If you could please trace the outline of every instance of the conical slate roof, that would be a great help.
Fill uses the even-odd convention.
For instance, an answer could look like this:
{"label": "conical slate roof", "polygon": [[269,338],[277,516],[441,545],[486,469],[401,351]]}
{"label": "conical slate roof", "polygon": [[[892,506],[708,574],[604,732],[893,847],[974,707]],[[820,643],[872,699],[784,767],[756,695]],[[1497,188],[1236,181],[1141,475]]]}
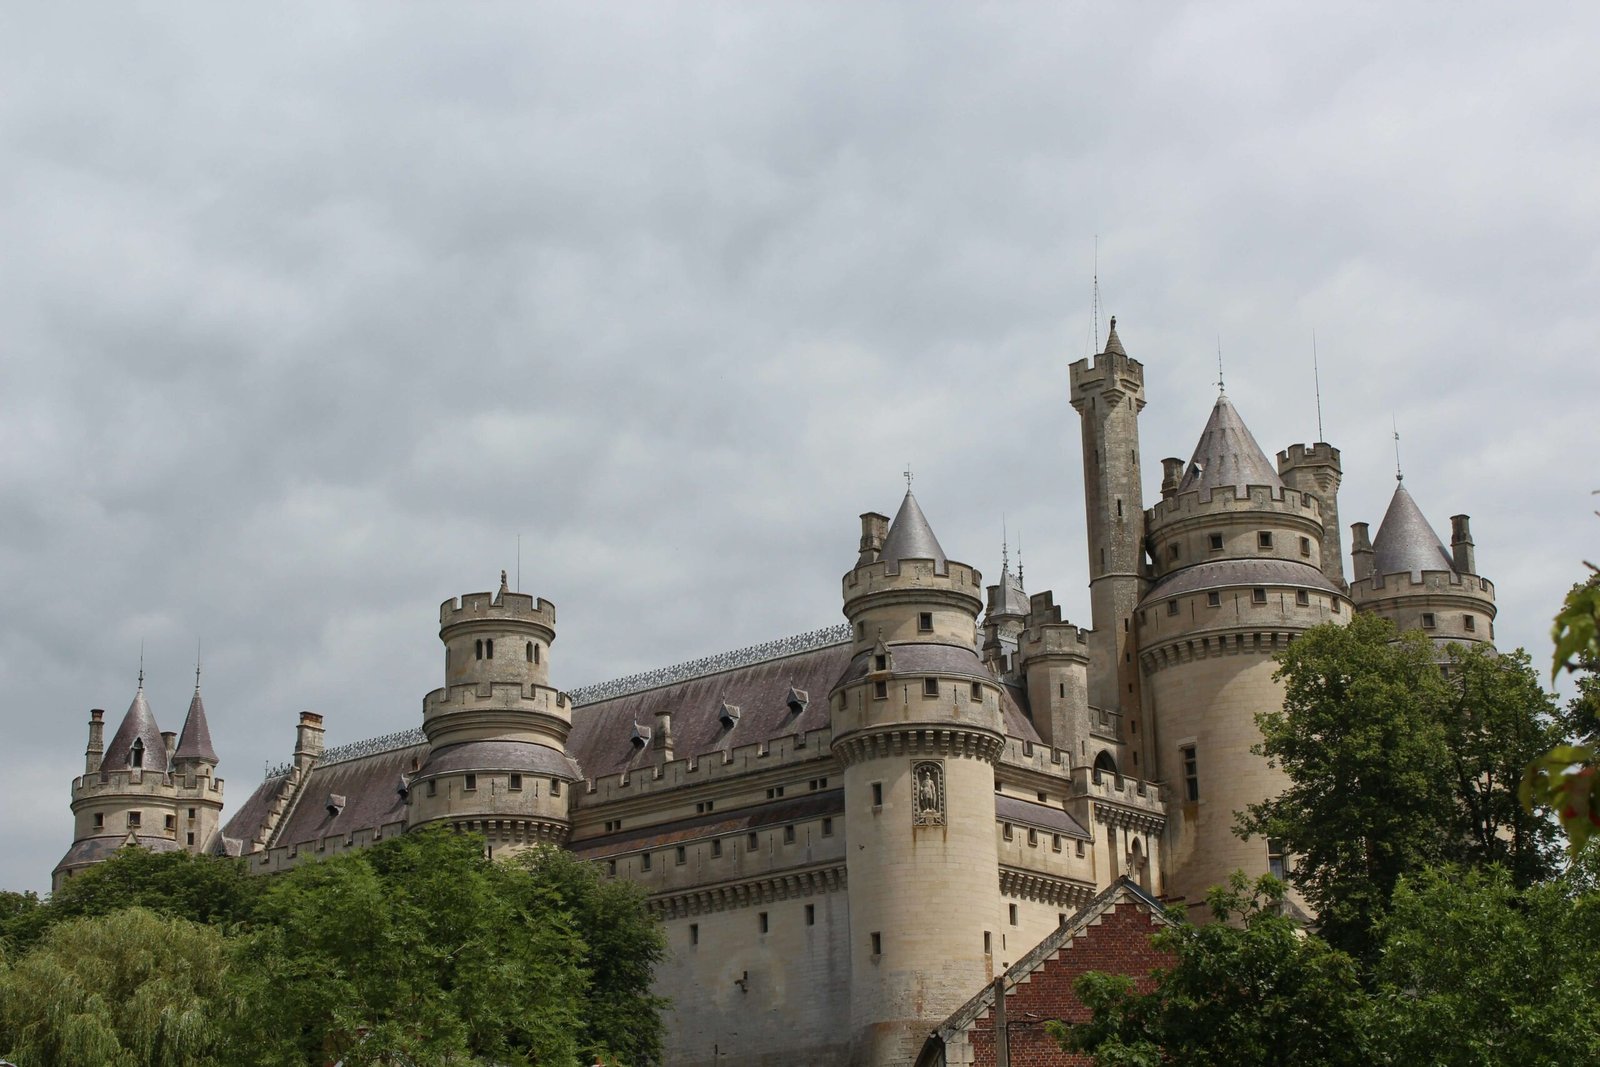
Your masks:
{"label": "conical slate roof", "polygon": [[1379,574],[1428,571],[1453,571],[1453,560],[1402,483],[1397,488],[1372,543],[1374,552],[1374,573]]}
{"label": "conical slate roof", "polygon": [[883,543],[880,559],[896,563],[908,559],[933,559],[937,572],[944,573],[948,568],[947,558],[914,496],[908,491]]}
{"label": "conical slate roof", "polygon": [[1225,394],[1219,396],[1180,485],[1179,492],[1201,490],[1208,493],[1220,487],[1258,485],[1282,489],[1284,484]]}
{"label": "conical slate roof", "polygon": [[142,743],[144,753],[142,766],[145,770],[163,772],[167,769],[165,743],[143,691],[141,671],[140,683],[133,700],[104,754],[101,765],[103,770],[123,770],[131,766],[131,757],[136,739]]}
{"label": "conical slate roof", "polygon": [[1028,612],[1029,600],[1018,579],[1010,572],[1008,564],[1004,564],[998,585],[996,601],[990,614],[999,615],[1013,615],[1026,616]]}
{"label": "conical slate roof", "polygon": [[1116,329],[1116,320],[1114,316],[1110,320],[1108,335],[1103,351],[1106,353],[1126,356],[1127,354],[1118,336]]}
{"label": "conical slate roof", "polygon": [[177,760],[189,759],[206,761],[215,764],[219,761],[213,747],[199,686],[197,685],[181,732],[175,754]]}

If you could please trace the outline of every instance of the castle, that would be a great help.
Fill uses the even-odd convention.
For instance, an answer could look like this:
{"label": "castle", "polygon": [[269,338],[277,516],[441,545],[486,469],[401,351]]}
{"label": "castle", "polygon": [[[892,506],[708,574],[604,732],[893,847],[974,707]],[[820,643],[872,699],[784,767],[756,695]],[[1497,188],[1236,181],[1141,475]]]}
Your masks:
{"label": "castle", "polygon": [[1368,610],[1443,641],[1492,642],[1494,587],[1477,573],[1467,516],[1454,516],[1447,550],[1401,483],[1375,536],[1353,525],[1353,582],[1345,579],[1338,515],[1340,452],[1326,443],[1291,445],[1270,462],[1227,397],[1220,394],[1190,460],[1164,459],[1159,501],[1144,507],[1138,421],[1145,404],[1144,368],[1124,351],[1113,319],[1102,353],[1070,366],[1071,402],[1081,419],[1093,628],[1067,622],[1050,592],[1027,593],[1007,562],[987,588],[974,567],[949,558],[909,488],[894,518],[867,513],[842,588],[843,623],[797,637],[574,691],[552,685],[553,604],[507,588],[446,600],[439,615],[446,683],[424,698],[421,728],[325,750],[321,716],[301,713],[292,754],[221,823],[223,789],[198,683],[181,734],[161,733],[141,687],[108,746],[101,711],[91,712],[85,773],[73,783],[74,842],[55,872],[55,885],[127,843],[234,855],[266,873],[435,824],[483,834],[495,855],[546,842],[567,848],[644,887],[670,941],[656,981],[676,1001],[667,1021],[670,1064],[910,1064],[940,1024],[1116,884],[1193,901],[1235,869],[1257,874],[1290,862],[1272,842],[1234,836],[1233,813],[1280,790],[1283,775],[1253,753],[1256,713],[1282,702],[1273,658],[1306,628]]}

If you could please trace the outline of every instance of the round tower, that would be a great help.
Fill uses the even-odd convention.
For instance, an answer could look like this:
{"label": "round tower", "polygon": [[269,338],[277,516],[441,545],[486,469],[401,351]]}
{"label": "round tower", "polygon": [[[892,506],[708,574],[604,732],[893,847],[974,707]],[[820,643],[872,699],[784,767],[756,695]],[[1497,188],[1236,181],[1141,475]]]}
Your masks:
{"label": "round tower", "polygon": [[197,665],[195,687],[172,760],[172,779],[176,795],[177,815],[176,842],[188,851],[199,853],[210,847],[221,826],[224,781],[214,774],[219,761],[212,743],[200,687],[200,671]]}
{"label": "round tower", "polygon": [[861,559],[843,581],[844,612],[853,629],[853,658],[831,695],[834,753],[844,767],[851,945],[852,1063],[863,1065],[911,1064],[928,1031],[992,978],[1000,928],[993,770],[1005,738],[999,691],[975,653],[977,615],[983,606],[980,574],[970,566],[948,560],[910,491],[885,536],[882,515],[864,515]]}
{"label": "round tower", "polygon": [[1255,876],[1272,868],[1272,844],[1257,837],[1245,842],[1233,833],[1234,813],[1284,790],[1288,779],[1250,749],[1261,740],[1254,716],[1283,703],[1275,658],[1295,636],[1318,623],[1348,620],[1351,604],[1323,561],[1325,523],[1319,496],[1285,485],[1226,396],[1218,399],[1190,463],[1167,459],[1162,498],[1146,515],[1154,580],[1139,605],[1136,625],[1145,692],[1156,728],[1156,764],[1169,801],[1166,891],[1196,901],[1237,868]]}
{"label": "round tower", "polygon": [[408,826],[441,823],[487,836],[492,849],[515,849],[543,842],[564,843],[570,831],[568,786],[580,776],[564,750],[572,719],[567,696],[549,685],[549,649],[555,637],[555,608],[549,601],[508,591],[503,571],[499,592],[470,594],[443,602],[440,611],[440,638],[445,646],[446,685],[425,697],[423,728],[431,748],[422,766],[398,784],[409,806]]}
{"label": "round tower", "polygon": [[154,851],[171,851],[178,848],[177,790],[170,775],[167,745],[144,694],[142,668],[136,693],[109,745],[103,746],[104,711],[91,710],[84,774],[73,781],[71,807],[74,818],[74,842],[52,873],[53,888],[57,889],[77,872],[106,859],[123,845],[136,844]]}
{"label": "round tower", "polygon": [[1376,536],[1369,540],[1366,522],[1352,525],[1354,572],[1351,594],[1357,609],[1390,619],[1399,631],[1419,630],[1430,637],[1441,652],[1450,643],[1492,643],[1496,609],[1493,583],[1475,572],[1475,549],[1468,515],[1452,516],[1452,547],[1447,552],[1408,490],[1400,480]]}

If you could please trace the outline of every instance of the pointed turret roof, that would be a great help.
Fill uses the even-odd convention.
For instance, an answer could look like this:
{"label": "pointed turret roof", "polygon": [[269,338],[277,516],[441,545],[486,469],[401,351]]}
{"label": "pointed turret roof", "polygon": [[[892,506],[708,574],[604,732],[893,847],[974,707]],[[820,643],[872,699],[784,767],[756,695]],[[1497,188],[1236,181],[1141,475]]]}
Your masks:
{"label": "pointed turret roof", "polygon": [[997,590],[997,595],[990,613],[994,615],[1011,615],[1026,616],[1028,612],[1029,599],[1022,586],[1020,579],[1011,573],[1008,560],[1004,560]]}
{"label": "pointed turret roof", "polygon": [[1108,333],[1105,346],[1103,350],[1104,353],[1115,354],[1126,356],[1127,354],[1118,336],[1116,328],[1116,319],[1113,315],[1110,320]]}
{"label": "pointed turret roof", "polygon": [[1208,493],[1220,487],[1262,485],[1283,489],[1282,480],[1225,394],[1218,398],[1179,487],[1179,492],[1201,490]]}
{"label": "pointed turret roof", "polygon": [[933,559],[938,572],[942,573],[948,570],[948,560],[914,496],[909,489],[892,523],[881,550],[880,559],[898,564],[905,559]]}
{"label": "pointed turret roof", "polygon": [[210,736],[209,728],[197,679],[197,684],[184,722],[175,753],[175,760],[194,760],[205,761],[215,765],[218,761]]}
{"label": "pointed turret roof", "polygon": [[142,669],[135,697],[105,752],[101,764],[103,770],[121,770],[129,768],[136,741],[142,744],[143,754],[142,767],[146,770],[164,772],[167,768],[165,743],[143,691],[143,674]]}
{"label": "pointed turret roof", "polygon": [[1429,571],[1453,571],[1453,560],[1401,481],[1397,486],[1386,513],[1372,542],[1374,554],[1374,574]]}

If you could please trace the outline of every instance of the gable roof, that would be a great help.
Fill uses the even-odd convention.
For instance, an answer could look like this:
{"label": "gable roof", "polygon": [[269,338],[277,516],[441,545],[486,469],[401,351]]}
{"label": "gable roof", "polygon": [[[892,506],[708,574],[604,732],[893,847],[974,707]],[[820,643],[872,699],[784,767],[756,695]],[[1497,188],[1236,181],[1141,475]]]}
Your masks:
{"label": "gable roof", "polygon": [[1226,395],[1219,395],[1179,487],[1179,493],[1197,489],[1208,495],[1217,488],[1234,486],[1265,485],[1281,491],[1284,484]]}

